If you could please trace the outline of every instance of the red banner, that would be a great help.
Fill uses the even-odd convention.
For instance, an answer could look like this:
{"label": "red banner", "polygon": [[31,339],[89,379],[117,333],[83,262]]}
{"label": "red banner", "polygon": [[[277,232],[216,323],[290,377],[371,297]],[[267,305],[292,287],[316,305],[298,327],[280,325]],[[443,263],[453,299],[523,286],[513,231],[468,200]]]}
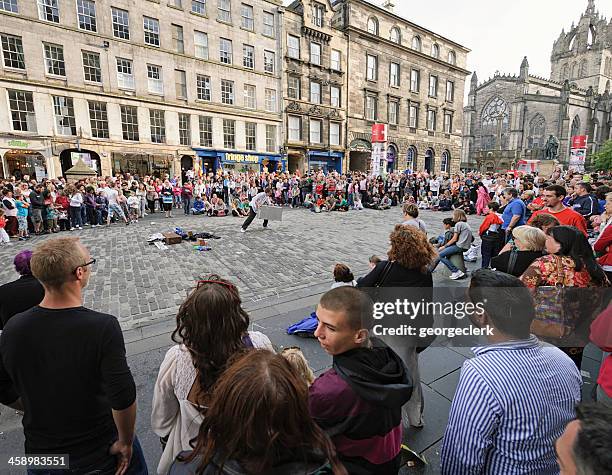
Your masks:
{"label": "red banner", "polygon": [[372,143],[382,143],[387,142],[387,124],[372,124]]}
{"label": "red banner", "polygon": [[586,149],[587,147],[587,136],[585,135],[582,135],[578,136],[573,136],[572,139],[572,143],[571,148],[574,149]]}

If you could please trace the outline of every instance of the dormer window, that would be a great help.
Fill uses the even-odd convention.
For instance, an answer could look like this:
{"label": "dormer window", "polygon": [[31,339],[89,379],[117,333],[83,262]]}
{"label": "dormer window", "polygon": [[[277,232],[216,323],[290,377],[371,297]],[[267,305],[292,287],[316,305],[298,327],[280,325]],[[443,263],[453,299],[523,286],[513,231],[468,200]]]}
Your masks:
{"label": "dormer window", "polygon": [[324,16],[325,10],[324,6],[320,4],[314,3],[312,7],[312,23],[313,25],[318,27],[322,27],[324,22]]}
{"label": "dormer window", "polygon": [[373,17],[368,18],[367,26],[367,30],[370,34],[378,36],[379,32],[379,24],[377,19]]}

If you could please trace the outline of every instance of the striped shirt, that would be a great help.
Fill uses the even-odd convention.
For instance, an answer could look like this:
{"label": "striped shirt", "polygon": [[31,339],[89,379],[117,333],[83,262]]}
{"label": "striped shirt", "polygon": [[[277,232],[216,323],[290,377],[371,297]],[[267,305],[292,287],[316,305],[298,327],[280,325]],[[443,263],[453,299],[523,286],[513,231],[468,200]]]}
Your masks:
{"label": "striped shirt", "polygon": [[476,357],[464,362],[456,392],[452,403],[441,454],[442,474],[456,475],[469,474],[559,474],[555,456],[554,443],[564,430],[567,423],[575,418],[575,404],[580,403],[582,382],[580,373],[570,358],[557,348],[543,345],[533,334],[529,340],[516,340],[472,349]]}

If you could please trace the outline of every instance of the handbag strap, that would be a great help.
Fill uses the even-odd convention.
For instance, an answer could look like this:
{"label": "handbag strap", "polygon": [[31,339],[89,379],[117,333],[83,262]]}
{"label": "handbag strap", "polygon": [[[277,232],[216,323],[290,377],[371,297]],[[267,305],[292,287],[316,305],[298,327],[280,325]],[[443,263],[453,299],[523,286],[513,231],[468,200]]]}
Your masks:
{"label": "handbag strap", "polygon": [[375,285],[375,287],[381,287],[386,279],[393,265],[393,261],[387,261],[387,262],[380,276]]}
{"label": "handbag strap", "polygon": [[557,282],[556,286],[559,287],[565,287],[565,282],[564,284],[565,277],[565,273],[564,275],[563,268],[562,257],[555,254],[557,266]]}
{"label": "handbag strap", "polygon": [[517,260],[518,256],[518,250],[515,248],[513,248],[510,253],[508,264],[507,273],[512,275],[513,272],[516,265]]}

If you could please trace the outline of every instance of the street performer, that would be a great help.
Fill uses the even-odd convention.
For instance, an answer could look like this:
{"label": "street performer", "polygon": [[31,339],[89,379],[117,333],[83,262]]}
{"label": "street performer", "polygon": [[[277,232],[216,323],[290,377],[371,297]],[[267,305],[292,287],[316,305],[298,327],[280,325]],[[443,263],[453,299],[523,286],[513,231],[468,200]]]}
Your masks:
{"label": "street performer", "polygon": [[[241,228],[242,233],[246,232],[247,229],[256,216],[261,206],[267,205],[271,205],[271,197],[273,192],[270,188],[266,188],[265,190],[255,195],[252,199],[249,204],[250,208],[248,217],[246,219]],[[268,220],[264,218],[263,224],[263,228],[266,229],[268,225]]]}

